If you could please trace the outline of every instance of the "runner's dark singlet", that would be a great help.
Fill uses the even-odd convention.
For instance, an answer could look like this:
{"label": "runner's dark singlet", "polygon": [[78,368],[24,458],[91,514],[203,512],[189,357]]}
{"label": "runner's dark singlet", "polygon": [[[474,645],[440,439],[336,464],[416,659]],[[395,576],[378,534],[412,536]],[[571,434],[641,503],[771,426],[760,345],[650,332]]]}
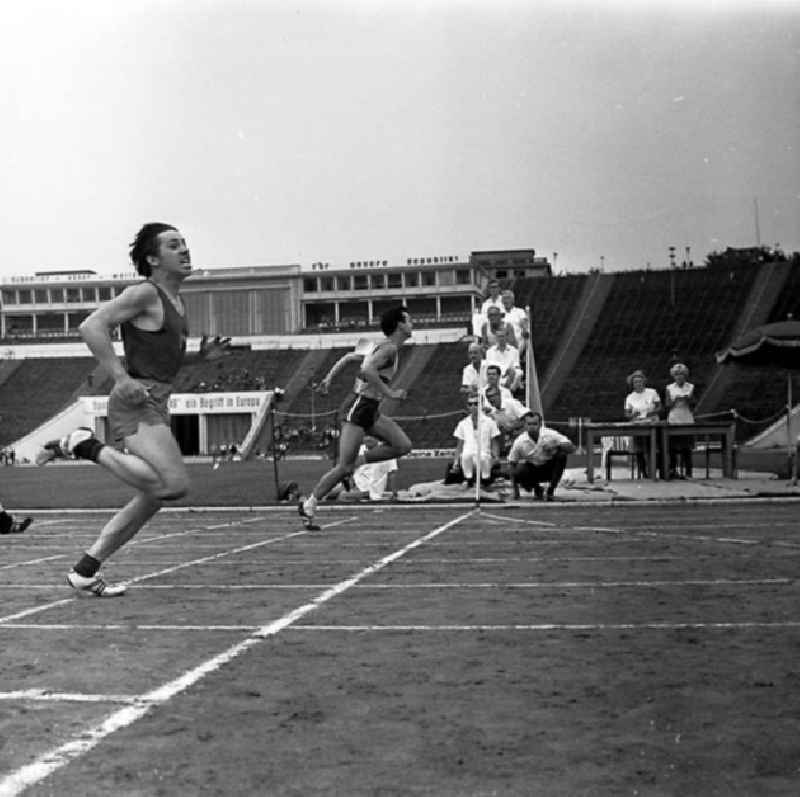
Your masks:
{"label": "runner's dark singlet", "polygon": [[163,307],[163,323],[161,329],[154,331],[140,329],[129,321],[121,323],[121,329],[127,370],[130,376],[139,379],[151,379],[159,382],[168,383],[172,382],[181,367],[188,334],[188,323],[186,317],[181,315],[159,286],[153,283],[157,290]]}

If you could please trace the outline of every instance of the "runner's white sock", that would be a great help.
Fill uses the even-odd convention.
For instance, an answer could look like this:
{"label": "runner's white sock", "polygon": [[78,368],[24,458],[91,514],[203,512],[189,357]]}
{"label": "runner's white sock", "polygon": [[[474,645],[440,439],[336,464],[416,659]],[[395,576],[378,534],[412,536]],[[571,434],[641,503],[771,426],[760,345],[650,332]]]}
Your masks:
{"label": "runner's white sock", "polygon": [[303,508],[307,515],[312,515],[315,513],[317,506],[317,499],[313,494],[304,501]]}

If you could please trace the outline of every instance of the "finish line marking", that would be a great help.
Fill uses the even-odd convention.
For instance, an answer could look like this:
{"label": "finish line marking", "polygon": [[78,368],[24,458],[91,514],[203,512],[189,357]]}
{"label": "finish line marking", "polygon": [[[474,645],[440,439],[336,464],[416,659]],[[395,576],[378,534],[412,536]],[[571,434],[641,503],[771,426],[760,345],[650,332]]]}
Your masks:
{"label": "finish line marking", "polygon": [[285,629],[329,601],[418,547],[433,539],[473,514],[471,510],[417,538],[346,579],[328,588],[310,601],[266,625],[262,626],[243,640],[184,673],[177,678],[141,696],[136,703],[121,708],[67,742],[49,751],[0,780],[0,797],[14,797],[30,786],[41,781],[53,772],[92,749],[108,736],[140,719],[153,707],[161,705],[235,659],[255,645]]}

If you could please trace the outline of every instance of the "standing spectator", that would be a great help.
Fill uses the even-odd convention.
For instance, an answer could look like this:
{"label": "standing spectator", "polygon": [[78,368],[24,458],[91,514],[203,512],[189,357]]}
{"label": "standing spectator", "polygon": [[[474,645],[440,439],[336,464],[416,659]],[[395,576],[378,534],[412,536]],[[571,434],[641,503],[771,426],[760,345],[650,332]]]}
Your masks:
{"label": "standing spectator", "polygon": [[[541,413],[529,411],[524,417],[525,430],[515,439],[508,456],[512,479],[514,499],[519,499],[519,485],[528,490],[533,490],[536,500],[554,501],[554,493],[566,467],[568,454],[574,453],[575,447],[569,438],[543,425]],[[541,486],[541,482],[547,482],[548,486],[546,494]]]}
{"label": "standing spectator", "polygon": [[[485,415],[478,416],[478,396],[471,396],[466,399],[469,415],[461,420],[453,431],[457,442],[453,463],[456,468],[460,466],[469,487],[475,484],[475,471],[479,470],[482,483],[486,486],[490,480],[493,464],[499,461],[501,433],[496,423],[492,418]],[[480,460],[478,463],[478,439],[480,443]]]}
{"label": "standing spectator", "polygon": [[502,312],[503,308],[500,281],[493,279],[488,282],[488,295],[481,305],[481,313],[485,321],[488,317],[488,311],[490,307],[495,307]]}
{"label": "standing spectator", "polygon": [[[627,377],[627,383],[630,391],[625,400],[624,409],[625,417],[630,420],[643,423],[657,421],[661,408],[661,400],[656,390],[646,387],[646,377],[642,370],[636,370]],[[644,478],[648,478],[647,463],[650,451],[649,442],[637,436],[634,440],[634,448],[639,474]]]}
{"label": "standing spectator", "polygon": [[487,347],[496,344],[496,335],[499,330],[505,330],[507,337],[507,342],[516,347],[517,341],[512,325],[506,322],[503,317],[502,311],[496,307],[490,307],[487,315],[487,319],[483,324],[481,331],[481,342]]}
{"label": "standing spectator", "polygon": [[502,384],[513,393],[519,385],[522,377],[522,370],[520,364],[519,350],[513,345],[509,344],[507,330],[503,329],[498,329],[495,334],[495,343],[487,349],[485,358],[488,365],[496,365],[500,367]]}
{"label": "standing spectator", "polygon": [[464,366],[462,374],[462,381],[460,392],[468,394],[475,394],[478,390],[482,390],[487,385],[486,376],[486,370],[488,366],[488,362],[484,359],[484,350],[481,344],[476,342],[469,343],[468,352],[469,362]]}
{"label": "standing spectator", "polygon": [[[667,422],[674,424],[694,424],[693,410],[695,403],[694,385],[688,382],[689,370],[684,363],[676,363],[669,369],[674,381],[665,387],[665,405],[668,412]],[[692,460],[693,436],[678,435],[669,437],[669,478],[691,478],[693,474]],[[683,476],[680,476],[678,469],[679,465],[683,468]]]}
{"label": "standing spectator", "polygon": [[518,346],[522,346],[524,339],[529,336],[529,320],[526,311],[522,308],[515,305],[515,296],[512,290],[506,289],[501,292],[502,310],[504,317],[504,321],[512,326],[517,342]]}

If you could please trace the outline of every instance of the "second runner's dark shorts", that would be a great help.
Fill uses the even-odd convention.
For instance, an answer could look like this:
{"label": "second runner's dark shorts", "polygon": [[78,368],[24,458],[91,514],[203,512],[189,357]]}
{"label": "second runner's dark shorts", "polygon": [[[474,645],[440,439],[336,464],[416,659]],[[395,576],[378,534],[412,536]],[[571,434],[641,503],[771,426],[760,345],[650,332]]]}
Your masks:
{"label": "second runner's dark shorts", "polygon": [[373,427],[380,415],[380,404],[379,400],[362,396],[356,396],[350,405],[345,415],[345,421],[355,424],[368,431]]}

